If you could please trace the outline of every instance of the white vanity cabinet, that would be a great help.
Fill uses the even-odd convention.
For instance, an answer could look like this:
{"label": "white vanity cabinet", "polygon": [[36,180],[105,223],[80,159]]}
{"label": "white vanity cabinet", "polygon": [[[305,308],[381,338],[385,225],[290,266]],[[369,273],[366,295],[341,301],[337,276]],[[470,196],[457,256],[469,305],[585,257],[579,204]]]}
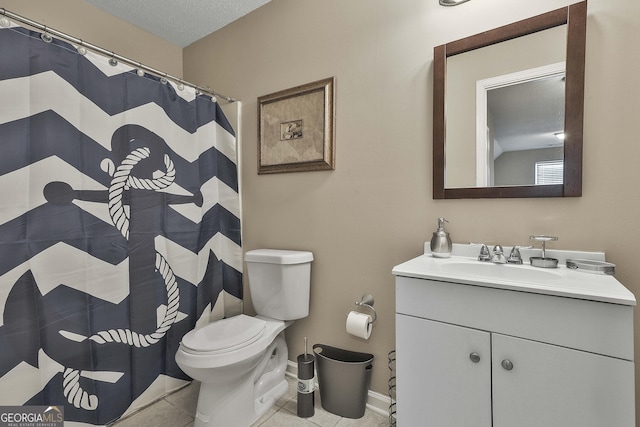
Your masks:
{"label": "white vanity cabinet", "polygon": [[588,285],[589,292],[575,293],[546,289],[530,285],[475,277],[470,279],[439,272],[437,264],[456,262],[436,260],[426,255],[393,268],[396,279],[396,393],[398,426],[472,427],[628,427],[635,426],[633,331],[633,295],[613,278],[574,272],[562,272],[587,281],[602,281],[605,290],[598,296],[593,283]]}

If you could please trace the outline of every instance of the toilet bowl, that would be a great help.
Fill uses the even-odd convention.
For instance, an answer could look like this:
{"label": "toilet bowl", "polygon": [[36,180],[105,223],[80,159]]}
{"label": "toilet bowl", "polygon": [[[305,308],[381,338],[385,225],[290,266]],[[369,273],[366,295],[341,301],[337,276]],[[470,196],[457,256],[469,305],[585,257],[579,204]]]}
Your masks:
{"label": "toilet bowl", "polygon": [[176,354],[176,360],[181,369],[189,376],[201,382],[200,390],[194,426],[248,426],[256,420],[265,412],[286,392],[288,386],[285,377],[288,353],[284,337],[285,321],[241,315],[215,322],[186,334]]}
{"label": "toilet bowl", "polygon": [[288,354],[283,332],[294,320],[308,316],[310,275],[310,263],[314,256],[309,252],[272,250],[264,249],[249,252],[244,256],[248,266],[250,288],[257,316],[253,317],[243,314],[213,322],[203,327],[188,332],[183,338],[175,356],[177,364],[187,375],[201,382],[194,427],[217,426],[248,427],[270,408],[289,389],[285,376]]}

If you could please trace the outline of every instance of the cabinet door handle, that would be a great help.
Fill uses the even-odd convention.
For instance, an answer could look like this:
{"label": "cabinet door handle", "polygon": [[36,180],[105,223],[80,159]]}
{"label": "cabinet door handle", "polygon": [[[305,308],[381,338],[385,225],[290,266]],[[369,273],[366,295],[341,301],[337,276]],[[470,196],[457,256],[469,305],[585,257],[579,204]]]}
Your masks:
{"label": "cabinet door handle", "polygon": [[514,366],[512,362],[510,360],[506,359],[501,362],[501,365],[505,370],[510,371],[512,370]]}
{"label": "cabinet door handle", "polygon": [[471,352],[469,356],[470,360],[475,363],[478,363],[480,360],[481,359],[479,354],[475,352]]}

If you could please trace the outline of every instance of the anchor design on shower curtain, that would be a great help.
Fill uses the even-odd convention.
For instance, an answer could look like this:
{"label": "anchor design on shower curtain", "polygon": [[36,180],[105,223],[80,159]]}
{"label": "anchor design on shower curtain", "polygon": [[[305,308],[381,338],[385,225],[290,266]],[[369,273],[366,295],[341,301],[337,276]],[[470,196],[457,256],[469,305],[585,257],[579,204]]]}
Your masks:
{"label": "anchor design on shower curtain", "polygon": [[[65,312],[60,314],[57,321],[39,328],[40,336],[29,340],[35,344],[30,350],[37,353],[40,346],[47,355],[58,363],[63,376],[63,393],[68,402],[78,408],[93,410],[99,406],[99,396],[84,389],[80,382],[82,372],[95,370],[94,363],[110,365],[107,371],[117,372],[127,366],[118,354],[130,359],[130,352],[139,353],[130,369],[143,371],[152,358],[146,350],[161,341],[178,319],[180,298],[177,280],[168,262],[155,248],[155,238],[162,233],[162,225],[166,209],[169,205],[191,203],[201,208],[203,201],[200,191],[188,197],[164,192],[174,181],[176,171],[164,140],[142,126],[126,125],[118,129],[112,137],[113,159],[119,162],[118,167],[109,159],[103,160],[102,167],[112,178],[109,190],[75,190],[65,182],[51,182],[44,187],[44,195],[48,202],[55,205],[69,205],[75,200],[105,202],[114,225],[126,241],[129,264],[130,296],[121,303],[116,305],[96,301],[92,303],[95,309],[89,315],[89,329],[80,320],[87,312]],[[37,312],[42,307],[46,307],[48,296],[36,295],[18,284],[11,290],[6,307],[32,305],[32,312]],[[21,329],[20,320],[12,323],[13,315],[5,315],[7,327]],[[66,288],[59,291],[68,294],[71,301],[77,299],[77,291]],[[162,286],[166,291],[161,296],[156,290]],[[132,314],[131,319],[123,319],[129,310]],[[36,365],[40,354],[31,356]],[[143,389],[149,386],[142,380],[140,385]],[[34,332],[27,327],[24,333]],[[124,345],[128,350],[118,349]]]}

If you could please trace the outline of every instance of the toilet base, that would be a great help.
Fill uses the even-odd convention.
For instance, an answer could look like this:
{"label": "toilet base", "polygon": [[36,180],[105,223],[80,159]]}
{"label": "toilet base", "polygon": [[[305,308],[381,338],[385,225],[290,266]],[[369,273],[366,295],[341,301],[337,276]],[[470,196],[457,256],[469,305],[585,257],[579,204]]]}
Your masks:
{"label": "toilet base", "polygon": [[282,380],[282,381],[262,396],[256,399],[254,403],[256,414],[255,418],[249,425],[257,420],[261,416],[277,402],[288,390],[288,383],[286,380]]}
{"label": "toilet base", "polygon": [[200,391],[196,413],[194,427],[230,426],[239,427],[244,426],[248,427],[258,419],[282,397],[288,389],[288,384],[285,378],[285,373],[288,355],[286,344],[284,340],[284,333],[280,333],[264,354],[254,368],[243,374],[241,378],[229,378],[230,382],[201,383]]}

